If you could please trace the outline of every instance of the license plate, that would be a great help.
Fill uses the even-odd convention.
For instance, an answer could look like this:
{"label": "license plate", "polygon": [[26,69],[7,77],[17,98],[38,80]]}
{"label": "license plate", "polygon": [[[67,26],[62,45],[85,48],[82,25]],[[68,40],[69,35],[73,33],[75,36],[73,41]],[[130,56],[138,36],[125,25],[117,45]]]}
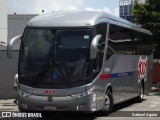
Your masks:
{"label": "license plate", "polygon": [[57,108],[58,107],[50,106],[45,106],[44,109],[47,110],[56,110]]}

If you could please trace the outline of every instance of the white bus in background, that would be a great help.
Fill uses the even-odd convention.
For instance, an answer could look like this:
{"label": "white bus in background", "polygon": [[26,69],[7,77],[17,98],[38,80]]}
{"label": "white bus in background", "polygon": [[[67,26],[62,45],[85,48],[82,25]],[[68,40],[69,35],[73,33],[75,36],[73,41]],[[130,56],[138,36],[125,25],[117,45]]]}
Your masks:
{"label": "white bus in background", "polygon": [[11,59],[12,53],[12,46],[15,41],[21,40],[21,44],[19,57],[18,74],[18,85],[17,89],[18,97],[18,106],[20,111],[31,111],[35,110],[44,111],[88,111],[92,112],[101,110],[107,113],[112,110],[113,105],[136,97],[139,102],[143,101],[143,95],[151,90],[152,68],[152,59],[153,55],[152,50],[152,34],[147,30],[125,20],[108,14],[104,12],[82,11],[71,11],[69,12],[60,12],[40,15],[30,20],[26,27],[22,36],[21,35],[13,38],[8,45],[8,55]]}

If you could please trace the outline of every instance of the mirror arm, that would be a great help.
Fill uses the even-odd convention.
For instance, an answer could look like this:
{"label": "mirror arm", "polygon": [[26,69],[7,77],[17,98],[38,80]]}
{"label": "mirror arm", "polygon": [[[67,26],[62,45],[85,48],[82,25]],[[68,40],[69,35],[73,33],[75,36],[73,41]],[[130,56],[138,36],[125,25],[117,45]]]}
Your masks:
{"label": "mirror arm", "polygon": [[7,57],[11,59],[12,58],[12,54],[13,44],[18,41],[21,40],[21,35],[19,35],[15,37],[10,40],[7,45]]}
{"label": "mirror arm", "polygon": [[98,44],[99,40],[101,39],[102,35],[96,35],[93,39],[91,43],[90,50],[90,59],[95,59],[97,54]]}

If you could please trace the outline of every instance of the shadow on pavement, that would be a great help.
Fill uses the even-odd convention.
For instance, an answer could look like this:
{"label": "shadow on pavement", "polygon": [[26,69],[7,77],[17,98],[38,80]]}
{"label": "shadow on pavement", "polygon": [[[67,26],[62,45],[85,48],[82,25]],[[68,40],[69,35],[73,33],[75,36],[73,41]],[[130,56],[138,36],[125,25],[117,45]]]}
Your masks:
{"label": "shadow on pavement", "polygon": [[[104,115],[98,112],[96,114],[97,117],[103,116],[101,117],[105,116],[110,117],[123,116],[121,114],[126,112],[124,111],[118,111],[120,110],[128,107],[135,104],[136,102],[137,104],[136,98],[133,99],[129,100],[118,104],[114,105],[113,110],[110,114],[106,115],[104,113]],[[142,102],[146,100],[145,98]]]}
{"label": "shadow on pavement", "polygon": [[151,90],[152,91],[148,93],[147,96],[160,96],[160,88],[153,87],[155,88]]}
{"label": "shadow on pavement", "polygon": [[[137,103],[137,102],[136,98],[129,100],[121,103],[114,106],[113,112],[115,112],[122,109],[130,106],[136,103]],[[142,102],[146,100],[147,99],[143,99],[143,101]]]}

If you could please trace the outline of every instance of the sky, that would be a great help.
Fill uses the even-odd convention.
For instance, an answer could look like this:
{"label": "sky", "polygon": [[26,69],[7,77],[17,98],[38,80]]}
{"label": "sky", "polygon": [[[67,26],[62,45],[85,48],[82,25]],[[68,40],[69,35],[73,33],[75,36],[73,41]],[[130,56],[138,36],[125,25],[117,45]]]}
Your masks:
{"label": "sky", "polygon": [[73,10],[79,10],[102,11],[108,12],[110,14],[117,16],[119,16],[119,0],[8,0],[8,14],[15,14],[13,13],[22,14],[42,14],[42,10],[44,10],[44,13],[46,13],[54,11],[58,11]]}

